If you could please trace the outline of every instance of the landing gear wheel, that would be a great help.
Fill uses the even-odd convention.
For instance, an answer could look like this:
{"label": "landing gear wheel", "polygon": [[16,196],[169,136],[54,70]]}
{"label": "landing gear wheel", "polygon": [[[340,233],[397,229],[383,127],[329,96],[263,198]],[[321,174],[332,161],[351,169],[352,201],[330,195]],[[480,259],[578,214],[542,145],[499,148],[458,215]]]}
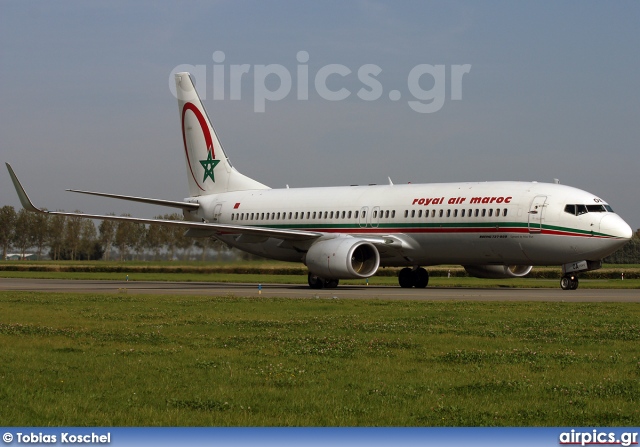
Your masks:
{"label": "landing gear wheel", "polygon": [[414,287],[419,288],[424,288],[428,285],[429,279],[429,275],[425,268],[419,267],[421,268],[419,268],[412,272],[414,281]]}
{"label": "landing gear wheel", "polygon": [[398,274],[398,278],[399,284],[401,288],[409,288],[413,287],[414,284],[413,279],[413,273],[411,268],[402,268]]}
{"label": "landing gear wheel", "polygon": [[321,289],[323,288],[325,284],[325,280],[311,273],[308,273],[308,283],[311,289]]}
{"label": "landing gear wheel", "polygon": [[324,286],[327,288],[334,288],[338,287],[339,281],[338,279],[326,279],[325,282]]}
{"label": "landing gear wheel", "polygon": [[420,267],[414,270],[410,268],[404,268],[399,272],[398,277],[399,285],[403,288],[409,288],[413,287],[420,288],[424,288],[428,285],[429,279],[429,275],[425,268]]}
{"label": "landing gear wheel", "polygon": [[577,277],[573,277],[575,278],[571,281],[570,290],[576,290],[578,288],[579,284],[578,278]]}
{"label": "landing gear wheel", "polygon": [[578,288],[579,284],[578,278],[575,276],[563,276],[560,281],[560,285],[563,291],[564,290],[575,290]]}

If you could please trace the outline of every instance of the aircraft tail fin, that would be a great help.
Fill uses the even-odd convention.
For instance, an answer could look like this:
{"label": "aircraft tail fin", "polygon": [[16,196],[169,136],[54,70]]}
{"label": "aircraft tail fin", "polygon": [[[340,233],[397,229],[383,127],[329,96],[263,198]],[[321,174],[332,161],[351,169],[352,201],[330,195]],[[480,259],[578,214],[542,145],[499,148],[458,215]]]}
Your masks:
{"label": "aircraft tail fin", "polygon": [[176,91],[179,107],[182,137],[186,160],[190,194],[192,197],[234,191],[258,189],[269,189],[269,187],[246,176],[237,171],[230,163],[218,139],[214,129],[203,105],[199,97],[189,73],[182,72],[175,75]]}

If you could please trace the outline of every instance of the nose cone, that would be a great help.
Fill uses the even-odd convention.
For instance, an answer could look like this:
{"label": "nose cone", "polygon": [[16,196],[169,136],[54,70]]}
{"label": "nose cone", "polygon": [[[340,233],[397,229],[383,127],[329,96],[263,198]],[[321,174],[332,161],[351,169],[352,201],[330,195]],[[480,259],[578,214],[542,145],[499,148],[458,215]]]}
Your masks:
{"label": "nose cone", "polygon": [[617,238],[622,239],[625,241],[630,240],[633,234],[631,227],[621,218],[615,214],[607,214],[601,219],[600,224],[600,233],[604,233],[606,235]]}

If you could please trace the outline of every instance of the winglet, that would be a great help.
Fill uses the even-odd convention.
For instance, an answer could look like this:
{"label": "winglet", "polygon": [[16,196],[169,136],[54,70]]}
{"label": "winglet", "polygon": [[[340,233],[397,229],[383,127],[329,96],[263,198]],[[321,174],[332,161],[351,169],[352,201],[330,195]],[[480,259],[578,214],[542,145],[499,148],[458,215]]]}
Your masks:
{"label": "winglet", "polygon": [[10,164],[5,162],[6,165],[23,208],[29,211],[38,212],[46,212],[34,206],[18,179]]}

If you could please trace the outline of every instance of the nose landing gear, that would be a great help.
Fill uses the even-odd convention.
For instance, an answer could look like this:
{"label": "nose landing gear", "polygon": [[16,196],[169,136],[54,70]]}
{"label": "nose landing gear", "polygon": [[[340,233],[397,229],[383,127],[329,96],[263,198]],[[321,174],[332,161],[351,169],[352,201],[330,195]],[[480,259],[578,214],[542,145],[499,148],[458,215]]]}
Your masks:
{"label": "nose landing gear", "polygon": [[560,281],[560,285],[563,291],[564,290],[575,290],[578,288],[579,282],[578,277],[575,275],[563,275]]}
{"label": "nose landing gear", "polygon": [[600,269],[602,266],[602,260],[595,261],[587,260],[582,261],[577,261],[572,263],[564,264],[562,267],[563,276],[561,277],[560,284],[562,290],[576,290],[579,284],[577,274],[580,273]]}

